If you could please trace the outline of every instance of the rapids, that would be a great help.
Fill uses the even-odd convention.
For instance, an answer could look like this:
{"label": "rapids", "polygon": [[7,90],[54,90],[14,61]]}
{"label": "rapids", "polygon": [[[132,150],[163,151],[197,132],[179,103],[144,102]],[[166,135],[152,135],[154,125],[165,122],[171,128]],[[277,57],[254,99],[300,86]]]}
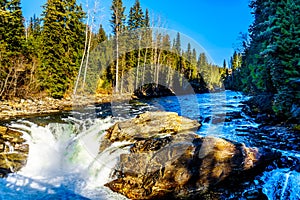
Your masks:
{"label": "rapids", "polygon": [[212,135],[242,142],[249,146],[266,147],[277,150],[283,153],[282,163],[275,163],[267,168],[264,173],[237,190],[228,191],[223,195],[224,199],[244,199],[254,192],[261,191],[269,199],[300,199],[300,188],[299,183],[300,179],[299,166],[300,161],[299,136],[290,136],[286,138],[297,144],[288,148],[288,141],[280,141],[280,131],[274,129],[274,134],[279,136],[275,139],[262,133],[254,134],[247,130],[257,130],[259,124],[242,112],[242,102],[248,98],[239,93],[228,91],[226,92],[179,96],[164,97],[141,101],[132,101],[90,106],[84,109],[61,113],[57,115],[42,116],[12,121],[5,125],[23,132],[29,146],[29,156],[26,166],[16,173],[12,173],[6,178],[0,180],[0,199],[10,200],[15,199],[127,199],[124,197],[111,191],[103,185],[114,178],[111,170],[117,161],[117,156],[126,150],[121,147],[127,144],[119,143],[103,152],[98,154],[101,138],[109,127],[118,121],[133,117],[138,114],[147,111],[161,110],[177,112],[181,115],[200,121],[203,125],[197,133],[201,136]]}

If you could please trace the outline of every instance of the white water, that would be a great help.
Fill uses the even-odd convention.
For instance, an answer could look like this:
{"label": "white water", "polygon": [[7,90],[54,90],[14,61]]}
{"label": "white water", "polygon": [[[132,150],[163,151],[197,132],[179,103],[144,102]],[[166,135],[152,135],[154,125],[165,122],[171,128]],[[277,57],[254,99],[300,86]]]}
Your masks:
{"label": "white water", "polygon": [[[101,139],[106,129],[120,119],[111,118],[101,119],[90,119],[87,117],[79,120],[70,116],[65,118],[63,123],[49,123],[44,127],[31,122],[22,120],[17,122],[13,122],[10,126],[19,130],[23,130],[25,139],[27,140],[30,147],[29,156],[27,164],[19,173],[10,174],[6,179],[0,179],[0,200],[28,199],[104,199],[126,199],[126,198],[111,191],[103,185],[111,180],[111,170],[117,161],[118,155],[127,150],[118,148],[121,144],[116,144],[100,154],[98,152]],[[258,125],[250,119],[245,116],[245,120],[238,119],[233,123],[224,121],[224,113],[234,111],[240,112],[240,101],[245,99],[241,94],[237,93],[229,92],[225,99],[223,94],[208,94],[198,95],[198,104],[200,111],[195,111],[195,108],[189,108],[189,97],[185,96],[179,97],[180,107],[171,104],[174,97],[169,97],[156,99],[151,102],[153,106],[162,110],[181,112],[180,109],[187,111],[180,113],[194,119],[199,119],[200,115],[204,118],[210,117],[210,121],[203,124],[198,133],[201,135],[213,135],[247,143],[251,142],[251,136],[248,137],[240,136],[234,128],[240,127],[257,127]],[[300,173],[289,169],[275,169],[270,172],[265,172],[261,179],[264,184],[261,187],[270,200],[285,199],[299,199],[300,190],[299,185],[300,177]],[[120,111],[114,109],[115,113],[132,112],[138,113],[143,111],[141,107],[134,111],[135,108],[125,108],[120,105]],[[220,121],[217,123],[211,123],[214,118]],[[290,155],[290,150],[286,156],[298,157],[300,156]],[[9,149],[13,152],[13,147]],[[155,104],[161,105],[161,108]],[[80,116],[81,112],[76,114]]]}
{"label": "white water", "polygon": [[112,118],[89,120],[73,123],[76,119],[68,118],[65,123],[51,123],[44,127],[35,124],[27,121],[22,121],[12,124],[12,127],[23,131],[26,138],[30,146],[29,154],[27,164],[22,170],[15,174],[11,174],[6,178],[0,180],[0,199],[91,199],[126,199],[122,196],[112,192],[103,185],[111,180],[110,176],[111,170],[117,161],[117,157],[120,153],[120,149],[116,147],[115,153],[111,154],[108,151],[98,155],[101,138],[105,130],[111,126],[113,122]]}
{"label": "white water", "polygon": [[300,177],[300,173],[295,171],[291,171],[290,169],[276,169],[270,172],[265,172],[263,178],[262,176],[262,180],[266,183],[263,186],[263,193],[267,194],[268,199],[285,200],[287,199],[292,200],[299,200],[300,198],[300,183],[299,185]]}

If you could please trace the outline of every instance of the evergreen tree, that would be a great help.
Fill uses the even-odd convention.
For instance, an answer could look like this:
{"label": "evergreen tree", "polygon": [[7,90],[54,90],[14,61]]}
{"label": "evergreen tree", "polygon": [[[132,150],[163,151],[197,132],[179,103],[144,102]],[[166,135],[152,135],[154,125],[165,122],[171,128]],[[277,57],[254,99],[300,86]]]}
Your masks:
{"label": "evergreen tree", "polygon": [[235,51],[232,58],[231,59],[231,66],[233,71],[237,70],[241,67],[242,61],[242,55],[239,53],[238,53]]}
{"label": "evergreen tree", "polygon": [[227,68],[227,64],[225,59],[224,58],[223,65],[223,69],[226,69]]}
{"label": "evergreen tree", "polygon": [[250,4],[254,14],[254,21],[250,28],[250,44],[244,45],[243,62],[238,74],[241,78],[241,86],[245,91],[258,93],[265,92],[274,94],[274,101],[273,110],[279,115],[289,117],[291,114],[292,107],[300,107],[299,102],[300,95],[298,82],[300,78],[299,68],[300,64],[299,62],[300,58],[299,48],[300,36],[300,0],[275,1],[253,0]]}
{"label": "evergreen tree", "polygon": [[79,67],[83,49],[84,39],[84,27],[83,20],[85,16],[81,6],[77,5],[75,0],[65,0],[61,1],[57,0],[48,0],[44,7],[45,9],[43,13],[42,48],[42,64],[39,70],[42,88],[47,90],[52,97],[57,98],[62,98],[67,90],[71,88]]}
{"label": "evergreen tree", "polygon": [[144,27],[149,28],[150,26],[150,20],[149,13],[148,9],[146,9],[144,23]]}
{"label": "evergreen tree", "polygon": [[128,26],[129,30],[134,30],[145,27],[145,21],[143,12],[141,6],[140,8],[140,4],[139,0],[136,0],[134,5],[130,9],[128,22]]}
{"label": "evergreen tree", "polygon": [[178,32],[176,37],[174,47],[176,51],[177,54],[180,55],[181,55],[181,44],[180,33]]}
{"label": "evergreen tree", "polygon": [[292,107],[295,101],[296,108],[300,106],[300,102],[299,83],[296,82],[300,80],[300,53],[299,49],[300,37],[300,0],[290,0],[288,1],[283,1],[278,3],[276,7],[276,14],[274,15],[274,19],[268,19],[275,25],[270,28],[272,31],[273,37],[269,44],[263,53],[266,58],[266,62],[269,66],[273,85],[276,90],[273,107],[275,112],[280,115],[290,116]]}
{"label": "evergreen tree", "polygon": [[[12,0],[8,1],[5,1],[0,4],[4,5],[7,4],[4,8],[3,13],[5,19],[3,25],[4,30],[3,31],[2,38],[7,44],[8,49],[12,54],[19,55],[22,53],[25,36],[25,29],[23,23],[23,19],[20,0]],[[4,13],[7,12],[6,14]]]}
{"label": "evergreen tree", "polygon": [[105,31],[101,23],[99,29],[97,36],[97,40],[98,44],[99,44],[107,40],[107,36]]}
{"label": "evergreen tree", "polygon": [[0,53],[0,94],[1,98],[5,98],[10,97],[17,96],[21,93],[18,92],[22,83],[22,72],[25,71],[24,67],[24,63],[25,59],[23,55],[25,51],[24,45],[25,43],[25,29],[23,23],[23,18],[21,9],[20,4],[20,0],[1,0],[0,3]]}

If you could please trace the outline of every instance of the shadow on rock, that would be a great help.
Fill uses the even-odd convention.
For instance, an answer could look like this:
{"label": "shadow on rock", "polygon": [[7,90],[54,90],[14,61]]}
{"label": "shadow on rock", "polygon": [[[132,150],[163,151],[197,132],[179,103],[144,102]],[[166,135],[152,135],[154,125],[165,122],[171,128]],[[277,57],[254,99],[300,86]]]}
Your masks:
{"label": "shadow on rock", "polygon": [[270,150],[253,148],[247,147],[243,144],[211,136],[201,137],[194,132],[201,126],[198,122],[179,116],[175,113],[163,112],[149,112],[140,115],[133,119],[117,123],[109,129],[100,148],[101,152],[102,151],[117,141],[122,141],[131,142],[127,153],[120,154],[119,160],[114,170],[114,180],[105,185],[112,190],[122,194],[131,199],[195,199],[201,197],[214,198],[220,195],[220,188],[226,187],[226,183],[235,181],[239,182],[243,181],[241,177],[253,178],[259,172],[264,171],[265,166],[274,160],[278,155]]}

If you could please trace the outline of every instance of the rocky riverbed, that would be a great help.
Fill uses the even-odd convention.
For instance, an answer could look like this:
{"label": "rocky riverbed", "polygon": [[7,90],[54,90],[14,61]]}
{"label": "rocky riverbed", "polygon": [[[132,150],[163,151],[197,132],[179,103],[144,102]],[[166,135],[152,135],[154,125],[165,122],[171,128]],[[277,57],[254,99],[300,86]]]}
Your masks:
{"label": "rocky riverbed", "polygon": [[19,99],[0,101],[0,120],[9,120],[20,117],[29,116],[33,116],[46,114],[57,113],[63,111],[81,108],[88,105],[92,105],[104,103],[108,103],[114,101],[118,101],[131,98],[129,94],[125,94],[123,95],[111,95],[89,96],[77,96],[72,98],[56,99],[48,97],[33,99]]}

